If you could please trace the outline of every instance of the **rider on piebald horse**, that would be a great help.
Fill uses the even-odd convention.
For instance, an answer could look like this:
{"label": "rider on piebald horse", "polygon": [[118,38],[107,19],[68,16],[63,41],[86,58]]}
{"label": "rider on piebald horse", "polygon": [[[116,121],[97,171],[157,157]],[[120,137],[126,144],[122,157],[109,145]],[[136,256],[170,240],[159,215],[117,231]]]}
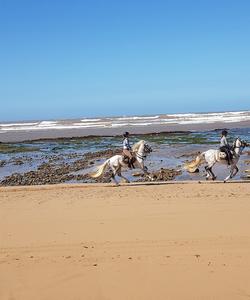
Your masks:
{"label": "rider on piebald horse", "polygon": [[228,132],[225,130],[223,130],[221,134],[220,147],[220,151],[226,153],[226,159],[228,163],[228,165],[231,165],[232,163],[233,156],[231,151],[231,147],[228,142],[226,137],[227,137]]}
{"label": "rider on piebald horse", "polygon": [[129,137],[129,132],[125,132],[123,135],[123,154],[126,159],[127,156],[128,162],[128,166],[131,170],[132,166],[134,168],[133,164],[134,160],[134,158],[132,152],[132,147],[130,146]]}

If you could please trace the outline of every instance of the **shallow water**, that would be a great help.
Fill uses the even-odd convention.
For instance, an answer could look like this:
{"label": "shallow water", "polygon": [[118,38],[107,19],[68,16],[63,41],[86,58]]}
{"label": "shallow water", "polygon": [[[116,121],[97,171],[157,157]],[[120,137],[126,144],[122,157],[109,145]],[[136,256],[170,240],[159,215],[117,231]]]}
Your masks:
{"label": "shallow water", "polygon": [[[34,141],[34,142],[10,144],[0,144],[0,160],[5,162],[0,169],[0,180],[9,175],[16,173],[24,173],[32,170],[36,170],[38,166],[45,162],[56,164],[64,162],[69,163],[83,157],[86,152],[94,152],[107,149],[121,147],[122,142],[122,138],[118,137],[94,137],[92,138],[86,138]],[[134,136],[130,138],[132,143],[136,142],[141,139],[145,140],[149,143],[153,150],[152,154],[147,159],[146,164],[150,170],[158,170],[161,168],[170,168],[181,169],[185,161],[193,159],[195,155],[194,156],[186,155],[201,151],[218,148],[220,137],[220,131],[214,130],[213,131],[184,133],[158,134]],[[238,136],[247,141],[250,133],[250,128],[242,128],[240,129],[234,129],[230,130],[230,143]],[[194,174],[189,174],[183,170],[182,175],[178,176],[175,180],[195,180],[203,178],[203,172]],[[243,153],[239,163],[240,171],[235,178],[238,179],[244,174],[244,171],[247,167],[244,161],[250,157]],[[226,166],[219,165],[214,167],[214,172],[218,175],[218,179],[222,179],[229,171]],[[133,180],[132,171],[125,171],[125,175],[131,180]],[[77,174],[85,174],[95,167],[78,171]],[[102,162],[101,158],[97,164]]]}

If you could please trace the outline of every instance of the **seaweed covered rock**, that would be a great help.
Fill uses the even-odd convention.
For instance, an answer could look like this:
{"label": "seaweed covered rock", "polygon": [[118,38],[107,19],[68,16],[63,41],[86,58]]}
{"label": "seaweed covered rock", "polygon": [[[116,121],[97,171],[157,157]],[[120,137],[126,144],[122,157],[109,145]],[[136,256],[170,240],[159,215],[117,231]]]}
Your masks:
{"label": "seaweed covered rock", "polygon": [[166,181],[173,180],[177,177],[176,176],[183,174],[181,170],[172,169],[162,168],[161,169],[156,171],[149,174],[151,176],[149,176],[142,174],[140,175],[143,177],[137,180],[136,181],[136,182],[140,182],[155,181]]}

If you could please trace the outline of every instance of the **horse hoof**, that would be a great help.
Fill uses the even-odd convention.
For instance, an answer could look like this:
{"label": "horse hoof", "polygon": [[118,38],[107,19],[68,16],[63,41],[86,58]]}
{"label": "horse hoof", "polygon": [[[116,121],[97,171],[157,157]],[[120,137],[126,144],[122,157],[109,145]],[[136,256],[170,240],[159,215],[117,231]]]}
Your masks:
{"label": "horse hoof", "polygon": [[130,181],[126,179],[124,179],[120,182],[126,183],[130,183]]}

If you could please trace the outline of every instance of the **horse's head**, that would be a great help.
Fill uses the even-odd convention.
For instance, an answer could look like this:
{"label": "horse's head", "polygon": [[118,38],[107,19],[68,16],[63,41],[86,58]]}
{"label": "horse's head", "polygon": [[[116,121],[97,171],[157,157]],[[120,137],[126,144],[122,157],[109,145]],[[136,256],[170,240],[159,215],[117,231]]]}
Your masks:
{"label": "horse's head", "polygon": [[242,140],[238,137],[233,143],[233,148],[236,153],[241,153],[245,147],[249,146],[249,144],[244,140]]}
{"label": "horse's head", "polygon": [[250,147],[250,143],[249,143],[244,140],[242,140],[242,147],[246,148],[244,147]]}
{"label": "horse's head", "polygon": [[147,153],[151,153],[152,152],[152,148],[146,143],[144,143],[144,152]]}
{"label": "horse's head", "polygon": [[144,140],[140,140],[140,141],[133,145],[132,149],[134,153],[135,152],[140,153],[142,155],[146,155],[150,153],[151,151],[152,153],[152,149]]}

